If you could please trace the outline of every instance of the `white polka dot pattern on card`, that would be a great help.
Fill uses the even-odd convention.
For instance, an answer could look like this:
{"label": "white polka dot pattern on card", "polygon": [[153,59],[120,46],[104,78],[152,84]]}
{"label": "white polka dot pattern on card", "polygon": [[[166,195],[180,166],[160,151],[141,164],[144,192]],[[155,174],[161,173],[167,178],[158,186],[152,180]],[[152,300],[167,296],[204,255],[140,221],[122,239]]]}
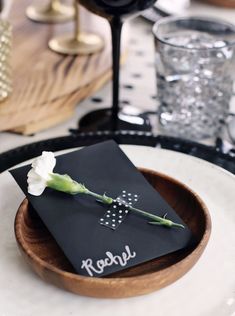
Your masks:
{"label": "white polka dot pattern on card", "polygon": [[108,209],[104,215],[100,220],[99,223],[104,226],[105,226],[114,230],[122,223],[129,212],[128,208],[138,201],[138,196],[137,194],[133,194],[124,190],[123,190],[121,195],[114,200],[112,205],[110,209]]}

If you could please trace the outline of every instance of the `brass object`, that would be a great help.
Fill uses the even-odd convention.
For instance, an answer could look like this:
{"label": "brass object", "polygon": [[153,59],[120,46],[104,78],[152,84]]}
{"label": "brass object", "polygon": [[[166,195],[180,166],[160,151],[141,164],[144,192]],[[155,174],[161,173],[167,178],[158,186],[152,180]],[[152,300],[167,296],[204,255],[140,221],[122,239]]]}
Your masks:
{"label": "brass object", "polygon": [[37,6],[33,5],[29,6],[26,10],[26,14],[28,18],[34,21],[44,23],[60,23],[68,21],[73,19],[75,14],[75,11],[73,6],[69,6],[67,5],[61,4],[60,0],[50,0],[50,3],[46,6]]}
{"label": "brass object", "polygon": [[49,48],[54,51],[58,53],[72,55],[79,55],[77,54],[86,55],[95,53],[101,50],[104,46],[104,42],[102,38],[98,35],[94,34],[95,33],[80,32],[80,23],[79,6],[76,0],[74,1],[75,17],[75,24],[74,35],[67,34],[54,38],[49,41]]}
{"label": "brass object", "polygon": [[12,28],[9,22],[8,22],[4,20],[0,20],[0,101],[2,101],[9,96],[12,92],[12,73],[11,62],[12,42]]}

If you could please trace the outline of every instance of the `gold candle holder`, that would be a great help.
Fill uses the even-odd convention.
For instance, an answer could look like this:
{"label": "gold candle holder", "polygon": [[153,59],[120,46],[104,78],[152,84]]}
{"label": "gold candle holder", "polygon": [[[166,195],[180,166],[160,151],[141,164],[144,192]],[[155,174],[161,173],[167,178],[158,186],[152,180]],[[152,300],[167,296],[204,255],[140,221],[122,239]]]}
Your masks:
{"label": "gold candle holder", "polygon": [[84,32],[80,32],[80,21],[79,6],[77,1],[75,0],[74,3],[75,17],[74,22],[75,26],[74,31],[74,35],[67,34],[54,38],[49,41],[49,48],[54,51],[58,53],[70,55],[79,55],[77,54],[86,55],[95,53],[101,50],[104,46],[104,42],[102,38],[96,34]]}
{"label": "gold candle holder", "polygon": [[9,22],[0,19],[0,101],[2,101],[8,97],[12,92],[12,73],[11,63],[12,41],[12,28]]}
{"label": "gold candle holder", "polygon": [[28,7],[26,11],[26,14],[28,18],[34,21],[44,23],[60,23],[68,21],[73,19],[75,14],[75,11],[73,6],[69,6],[67,5],[61,4],[60,0],[50,0],[50,3],[46,6],[41,6],[43,7],[33,5]]}

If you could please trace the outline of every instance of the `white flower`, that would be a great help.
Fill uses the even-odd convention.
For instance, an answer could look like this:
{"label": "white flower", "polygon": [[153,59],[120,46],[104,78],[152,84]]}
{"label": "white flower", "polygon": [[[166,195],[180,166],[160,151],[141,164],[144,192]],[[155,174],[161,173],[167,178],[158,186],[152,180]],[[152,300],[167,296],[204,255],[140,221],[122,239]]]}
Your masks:
{"label": "white flower", "polygon": [[32,164],[32,168],[28,173],[27,178],[28,188],[28,192],[33,195],[37,196],[41,195],[47,186],[47,182],[51,179],[51,175],[56,164],[56,160],[53,153],[51,152],[44,151],[41,156],[40,156],[33,160]]}

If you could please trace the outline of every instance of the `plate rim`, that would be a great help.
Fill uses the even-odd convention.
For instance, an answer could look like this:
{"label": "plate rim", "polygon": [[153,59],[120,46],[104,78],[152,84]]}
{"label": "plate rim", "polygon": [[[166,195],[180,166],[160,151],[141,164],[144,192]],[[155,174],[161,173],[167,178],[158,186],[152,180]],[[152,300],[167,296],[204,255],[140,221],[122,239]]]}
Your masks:
{"label": "plate rim", "polygon": [[[235,180],[235,174],[234,174],[228,170],[227,170],[222,167],[211,162],[196,156],[181,152],[170,149],[165,148],[142,145],[130,144],[118,144],[120,148],[131,147],[142,148],[144,149],[161,151],[166,152],[177,155],[181,155],[188,158],[185,159],[193,160],[197,161],[197,162],[202,164],[206,167],[207,166],[211,168],[219,171]],[[53,151],[56,157],[68,152],[79,150],[85,146],[80,146],[76,147]],[[1,173],[0,174],[4,174],[4,173],[24,165],[31,162],[34,159],[40,156],[41,155],[37,155],[33,158],[31,158],[24,160],[26,161],[21,162],[6,170]]]}
{"label": "plate rim", "polygon": [[125,146],[129,146],[147,148],[153,150],[157,150],[169,152],[173,154],[180,155],[184,155],[182,156],[187,157],[186,159],[194,160],[197,161],[202,164],[206,167],[207,165],[212,169],[217,169],[219,172],[219,170],[227,175],[231,177],[235,180],[235,174],[227,170],[222,167],[211,162],[198,157],[181,152],[172,150],[172,149],[163,148],[146,146],[142,145],[128,144],[121,144],[119,145],[120,147]]}

